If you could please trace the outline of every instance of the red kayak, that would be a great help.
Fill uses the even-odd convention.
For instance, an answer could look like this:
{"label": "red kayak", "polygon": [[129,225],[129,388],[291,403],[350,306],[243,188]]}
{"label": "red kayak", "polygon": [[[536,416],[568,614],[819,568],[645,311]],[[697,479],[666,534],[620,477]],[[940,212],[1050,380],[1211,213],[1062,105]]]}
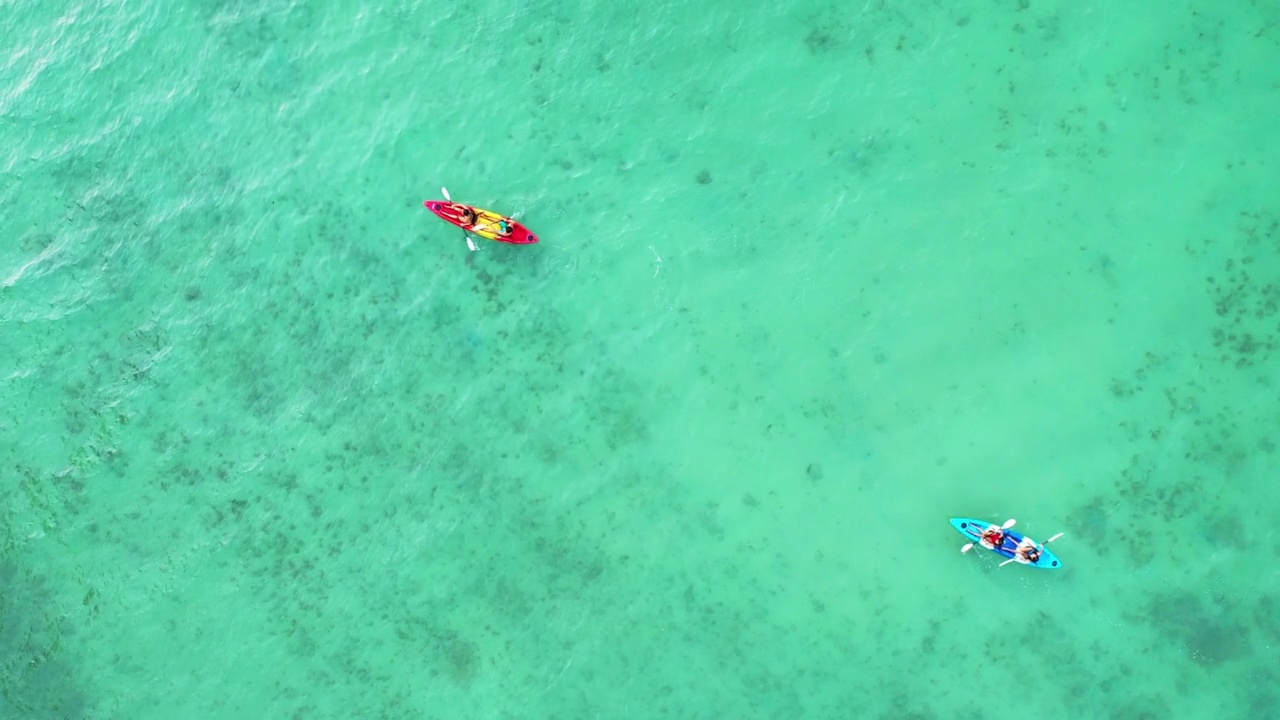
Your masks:
{"label": "red kayak", "polygon": [[476,235],[500,242],[515,244],[533,244],[538,242],[538,238],[519,222],[491,211],[450,201],[429,200],[424,202],[424,206],[446,221]]}

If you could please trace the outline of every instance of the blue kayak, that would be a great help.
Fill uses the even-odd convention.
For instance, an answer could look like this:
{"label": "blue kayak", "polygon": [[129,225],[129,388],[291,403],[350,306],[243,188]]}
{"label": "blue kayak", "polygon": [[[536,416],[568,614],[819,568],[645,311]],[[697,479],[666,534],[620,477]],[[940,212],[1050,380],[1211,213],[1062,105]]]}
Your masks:
{"label": "blue kayak", "polygon": [[[950,522],[956,530],[978,546],[990,549],[980,543],[981,534],[986,528],[995,523],[969,518],[952,518]],[[1011,529],[1005,529],[1001,546],[992,550],[1006,559],[1012,559],[1015,555],[1016,549],[1025,536]],[[1058,569],[1062,568],[1061,561],[1043,545],[1040,545],[1041,555],[1036,563],[1018,563],[1046,569]]]}

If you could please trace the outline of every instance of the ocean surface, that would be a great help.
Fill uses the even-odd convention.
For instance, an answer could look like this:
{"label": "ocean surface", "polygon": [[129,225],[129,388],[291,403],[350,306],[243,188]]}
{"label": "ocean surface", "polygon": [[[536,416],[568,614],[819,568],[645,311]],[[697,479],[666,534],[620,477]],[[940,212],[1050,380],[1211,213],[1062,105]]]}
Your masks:
{"label": "ocean surface", "polygon": [[[319,0],[0,0],[0,694],[0,718],[800,719],[805,718],[1263,718],[1280,716],[1280,166],[1280,3],[1021,0],[640,3],[629,0]],[[950,517],[1016,522],[1063,559],[1061,571],[1005,566],[989,551],[962,553]],[[516,216],[543,239],[537,246],[466,245],[461,232],[422,208],[445,187],[454,199]]]}

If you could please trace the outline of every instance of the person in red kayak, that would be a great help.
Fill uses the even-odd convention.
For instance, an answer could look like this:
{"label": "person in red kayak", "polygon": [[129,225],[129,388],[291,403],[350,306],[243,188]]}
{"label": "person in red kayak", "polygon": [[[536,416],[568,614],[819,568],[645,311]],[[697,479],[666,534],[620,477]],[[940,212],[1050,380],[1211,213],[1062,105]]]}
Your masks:
{"label": "person in red kayak", "polygon": [[459,220],[468,228],[473,227],[477,220],[476,214],[473,209],[467,206],[460,206]]}
{"label": "person in red kayak", "polygon": [[477,226],[472,230],[479,231],[488,228],[496,228],[497,234],[501,237],[510,237],[514,232],[514,228],[513,221],[508,218],[500,218],[497,222],[492,224],[487,222]]}

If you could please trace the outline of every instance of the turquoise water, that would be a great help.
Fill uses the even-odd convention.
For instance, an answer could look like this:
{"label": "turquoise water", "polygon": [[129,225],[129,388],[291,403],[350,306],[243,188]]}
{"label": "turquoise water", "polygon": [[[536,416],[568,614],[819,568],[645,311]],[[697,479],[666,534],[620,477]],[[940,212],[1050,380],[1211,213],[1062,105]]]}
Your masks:
{"label": "turquoise water", "polygon": [[[1275,531],[1280,344],[1280,6],[1074,2],[783,3],[748,12],[741,3],[519,2],[41,2],[2,2],[8,28],[0,63],[0,446],[4,519],[0,548],[0,716],[40,718],[691,718],[1268,717],[1280,714],[1280,538]],[[961,554],[949,516],[1006,519],[1040,539],[1061,531],[1061,573],[1002,567],[990,553]],[[517,215],[543,239],[536,247],[482,244],[477,252],[420,205],[446,186],[455,199]]]}

